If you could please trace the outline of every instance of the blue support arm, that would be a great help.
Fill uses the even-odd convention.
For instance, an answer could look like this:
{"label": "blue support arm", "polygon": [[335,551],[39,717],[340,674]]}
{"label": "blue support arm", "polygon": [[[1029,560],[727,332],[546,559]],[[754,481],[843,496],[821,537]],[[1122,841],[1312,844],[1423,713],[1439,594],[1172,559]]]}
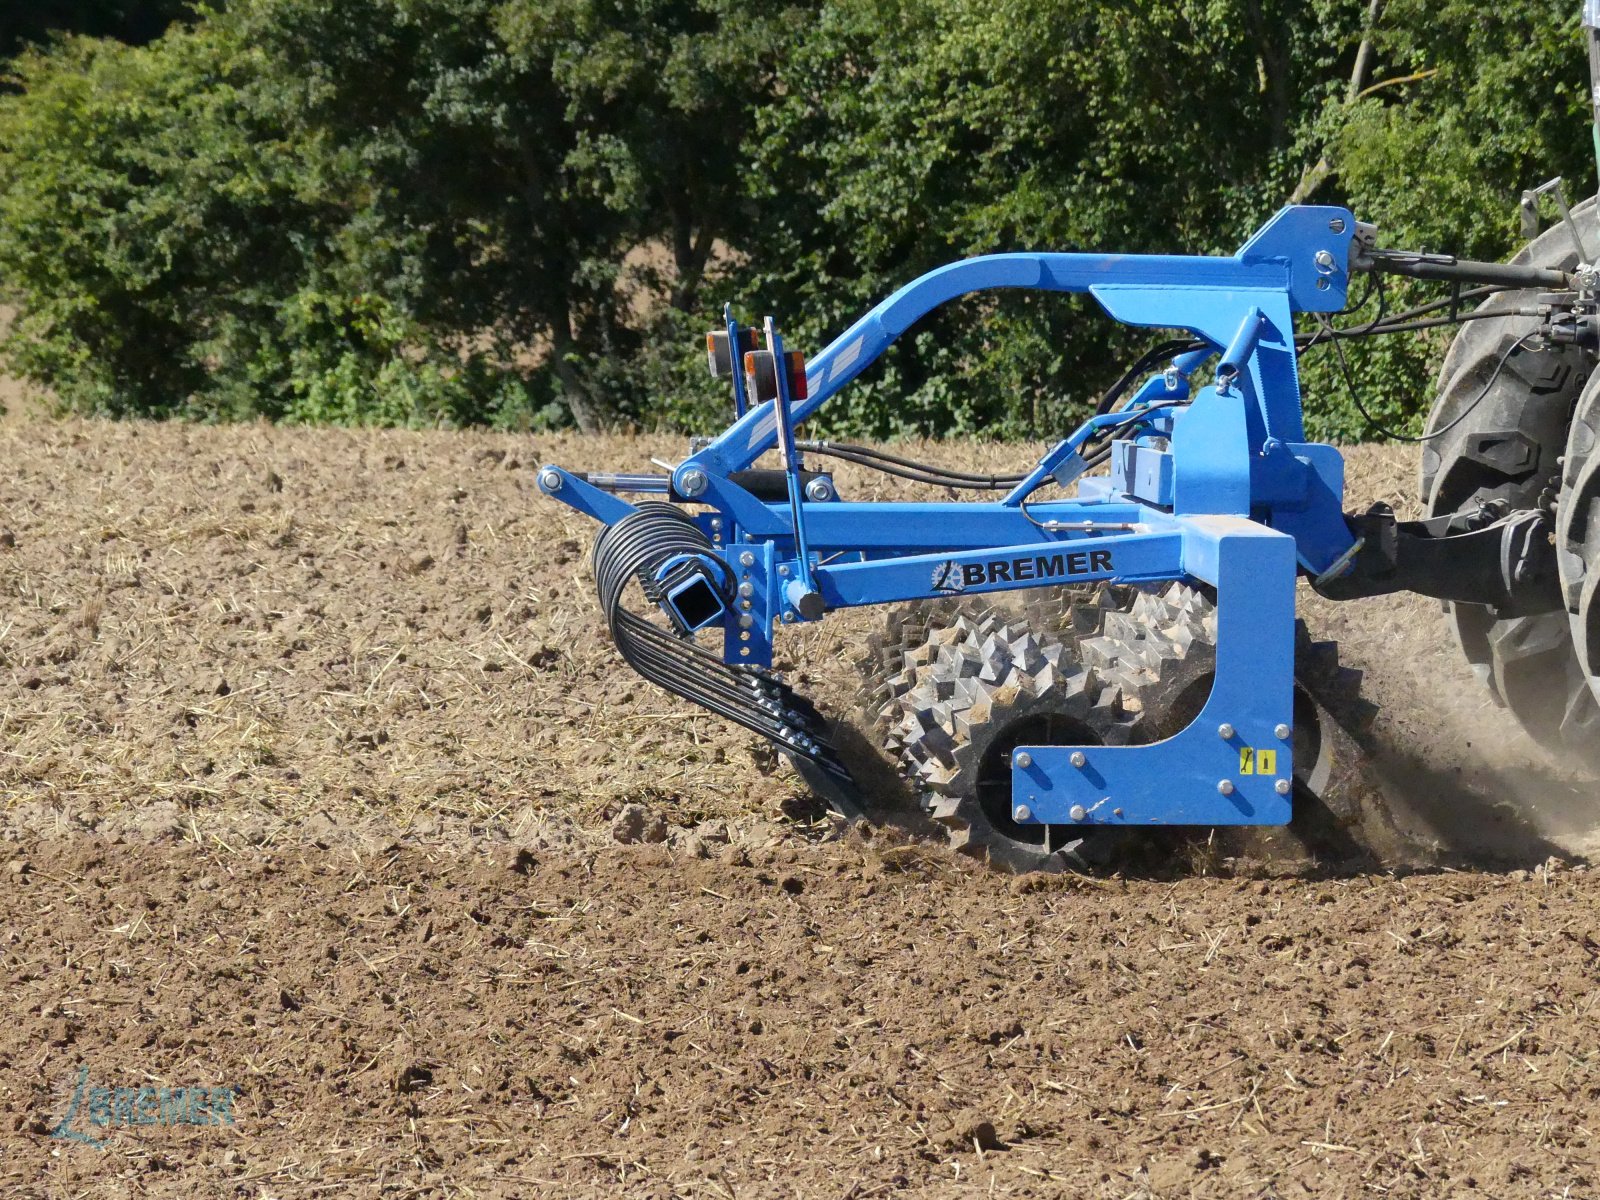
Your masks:
{"label": "blue support arm", "polygon": [[[1294,311],[1337,312],[1346,305],[1347,279],[1342,273],[1331,280],[1316,258],[1320,253],[1346,262],[1355,224],[1353,215],[1341,208],[1293,207],[1284,209],[1232,258],[1051,253],[1026,253],[980,256],[933,270],[899,290],[860,319],[807,364],[808,399],[793,406],[790,418],[797,426],[873,362],[906,330],[934,309],[958,297],[980,291],[1011,288],[1094,295],[1114,317],[1127,293],[1140,292],[1139,314],[1131,323],[1186,329],[1216,346],[1228,344],[1237,330],[1240,309],[1234,294],[1256,292],[1286,295]],[[746,468],[777,443],[776,404],[768,402],[753,408],[707,447],[678,465],[676,479],[681,489],[685,472],[696,468],[718,476]]]}

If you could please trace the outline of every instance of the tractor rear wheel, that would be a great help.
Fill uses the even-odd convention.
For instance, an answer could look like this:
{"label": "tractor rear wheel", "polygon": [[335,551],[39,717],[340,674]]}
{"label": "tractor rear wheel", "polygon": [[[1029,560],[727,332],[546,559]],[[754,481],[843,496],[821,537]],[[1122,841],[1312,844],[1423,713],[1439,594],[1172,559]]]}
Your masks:
{"label": "tractor rear wheel", "polygon": [[[1450,348],[1440,375],[1440,391],[1429,418],[1422,457],[1421,494],[1430,517],[1502,507],[1511,510],[1543,506],[1557,511],[1564,523],[1577,480],[1563,481],[1562,455],[1567,454],[1574,413],[1595,364],[1592,356],[1577,347],[1520,345],[1537,327],[1537,318],[1517,315],[1515,309],[1534,303],[1532,292],[1506,292],[1490,297],[1477,312],[1500,315],[1466,323]],[[1600,767],[1600,702],[1580,661],[1565,611],[1502,619],[1484,605],[1454,604],[1449,607],[1460,646],[1478,679],[1542,747]],[[1513,261],[1570,270],[1580,257],[1563,222],[1543,233]],[[1592,200],[1575,210],[1576,221],[1588,247],[1600,246],[1600,226]],[[1597,563],[1582,536],[1561,557]]]}
{"label": "tractor rear wheel", "polygon": [[1584,390],[1569,433],[1558,516],[1558,560],[1574,651],[1573,659],[1591,697],[1600,700],[1600,373],[1592,377]]}

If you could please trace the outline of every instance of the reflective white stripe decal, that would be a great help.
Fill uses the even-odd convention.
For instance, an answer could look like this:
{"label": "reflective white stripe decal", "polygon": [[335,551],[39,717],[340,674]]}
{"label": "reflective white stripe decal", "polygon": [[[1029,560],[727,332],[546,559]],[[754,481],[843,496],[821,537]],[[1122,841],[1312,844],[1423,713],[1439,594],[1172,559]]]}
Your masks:
{"label": "reflective white stripe decal", "polygon": [[865,339],[864,335],[859,337],[839,354],[835,360],[829,374],[830,381],[837,379],[857,361],[862,351]]}

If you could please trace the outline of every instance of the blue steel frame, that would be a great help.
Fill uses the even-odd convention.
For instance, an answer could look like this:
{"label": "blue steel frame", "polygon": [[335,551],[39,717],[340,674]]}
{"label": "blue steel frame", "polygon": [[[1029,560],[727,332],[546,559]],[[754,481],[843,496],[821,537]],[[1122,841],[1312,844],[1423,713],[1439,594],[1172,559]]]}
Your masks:
{"label": "blue steel frame", "polygon": [[[1179,579],[1215,587],[1219,625],[1215,683],[1206,705],[1191,725],[1163,742],[1137,747],[1019,747],[1014,759],[1012,796],[1018,821],[1052,824],[1279,824],[1290,818],[1295,586],[1298,572],[1325,573],[1350,552],[1354,541],[1342,514],[1344,461],[1336,449],[1305,440],[1293,329],[1296,312],[1333,313],[1346,307],[1353,215],[1340,207],[1286,207],[1230,258],[1070,254],[1004,254],[968,259],[928,273],[875,307],[806,365],[807,399],[791,399],[776,328],[767,322],[767,347],[778,354],[779,397],[743,412],[723,434],[675,468],[673,486],[707,509],[695,518],[741,587],[723,625],[725,661],[770,666],[774,626],[800,621],[799,600],[814,589],[826,610],[959,593],[973,594],[1101,580],[1152,585]],[[1119,412],[1090,420],[1045,455],[1021,485],[996,503],[815,503],[802,496],[791,432],[924,315],[958,296],[998,287],[1090,294],[1122,323],[1187,331],[1208,348],[1182,356],[1140,388]],[[635,511],[632,505],[556,466],[538,475],[544,492],[608,525]],[[786,502],[763,502],[729,478],[780,446],[791,489]],[[1080,448],[1098,431],[1121,426],[1110,478],[1085,478]],[[1076,499],[1022,504],[1027,496],[1046,481],[1077,485]],[[1195,390],[1192,375],[1211,357],[1219,358],[1214,380]]]}

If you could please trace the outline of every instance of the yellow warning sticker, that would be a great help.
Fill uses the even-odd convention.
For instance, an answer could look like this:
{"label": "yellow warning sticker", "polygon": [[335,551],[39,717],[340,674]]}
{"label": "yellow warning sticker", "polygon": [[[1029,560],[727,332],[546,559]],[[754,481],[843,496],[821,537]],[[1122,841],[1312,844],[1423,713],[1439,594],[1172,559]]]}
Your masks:
{"label": "yellow warning sticker", "polygon": [[1258,749],[1251,747],[1240,747],[1240,757],[1239,774],[1243,776],[1254,775],[1272,776],[1276,774],[1276,749]]}

